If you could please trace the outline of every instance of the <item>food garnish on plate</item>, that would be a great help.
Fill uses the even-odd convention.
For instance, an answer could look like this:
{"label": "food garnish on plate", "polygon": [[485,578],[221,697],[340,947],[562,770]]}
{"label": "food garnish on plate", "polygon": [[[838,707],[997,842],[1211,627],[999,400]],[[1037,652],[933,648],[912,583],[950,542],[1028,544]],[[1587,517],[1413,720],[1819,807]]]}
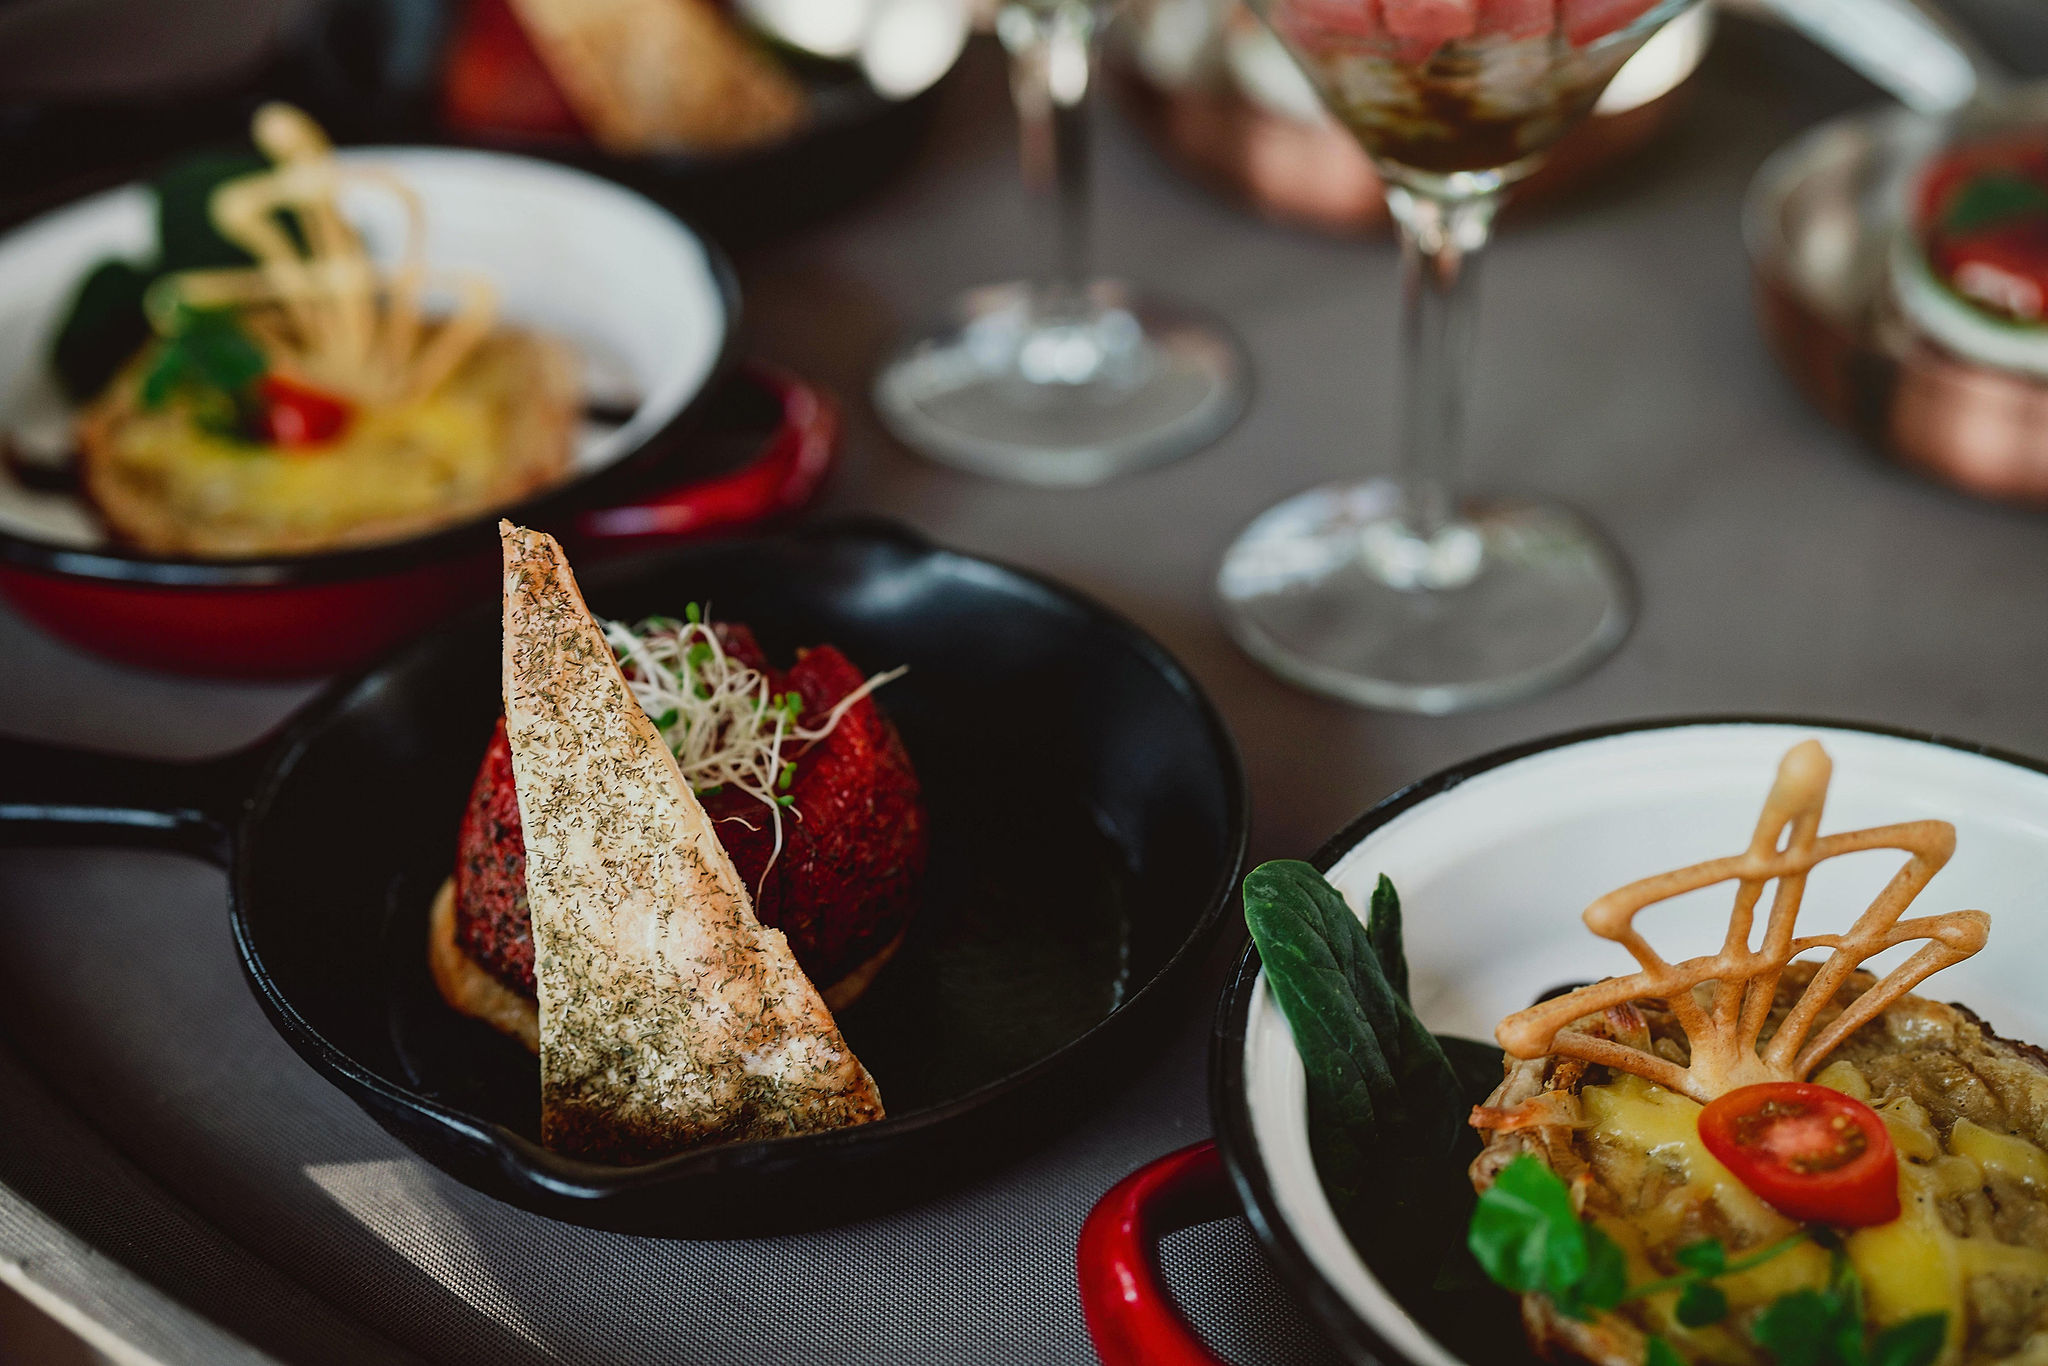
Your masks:
{"label": "food garnish on plate", "polygon": [[807,117],[807,99],[798,80],[710,0],[473,0],[464,13],[450,48],[444,84],[444,115],[453,127],[489,136],[588,137],[605,151],[622,157],[681,152],[724,153],[773,142],[794,131]]}
{"label": "food garnish on plate", "polygon": [[[1398,932],[1383,930],[1385,884],[1364,927],[1325,882],[1276,898],[1273,883],[1246,883],[1247,911],[1276,1001],[1290,1022],[1308,1074],[1312,1149],[1334,1209],[1375,1271],[1437,1338],[1471,1362],[1541,1357],[1628,1366],[1702,1362],[1893,1366],[2038,1360],[2048,1349],[2048,1053],[2000,1036],[1970,1010],[1912,994],[1922,980],[1983,947],[1991,920],[1975,909],[1911,916],[1908,907],[1954,852],[1954,828],[1934,819],[1826,835],[1818,831],[1832,765],[1811,740],[1786,754],[1748,851],[1633,883],[1593,903],[1584,916],[1593,932],[1630,950],[1641,971],[1564,991],[1501,1022],[1506,1075],[1468,1116],[1485,1141],[1458,1196],[1469,1147],[1444,1137],[1443,1120],[1472,1044],[1428,1035],[1407,1007]],[[1810,872],[1822,860],[1873,849],[1904,853],[1901,869],[1844,933],[1802,934],[1797,923]],[[1665,899],[1732,881],[1735,907],[1718,953],[1667,961],[1634,926],[1638,912]],[[1919,945],[1881,976],[1861,966],[1874,954]],[[1317,897],[1335,903],[1313,918],[1298,909]]]}
{"label": "food garnish on plate", "polygon": [[[579,359],[562,341],[497,321],[493,284],[470,273],[434,273],[423,260],[425,225],[418,197],[399,175],[368,164],[338,161],[319,127],[296,109],[272,103],[257,111],[251,130],[270,167],[228,166],[178,190],[204,195],[205,217],[185,226],[168,183],[160,188],[162,273],[123,262],[107,262],[86,281],[58,343],[56,363],[69,389],[86,403],[77,426],[80,486],[117,540],[150,553],[221,557],[311,552],[405,537],[514,503],[561,479],[569,467],[580,408]],[[395,265],[380,267],[341,208],[347,190],[389,196],[401,211],[406,228]]]}
{"label": "food garnish on plate", "polygon": [[2048,127],[2030,126],[1977,135],[1941,149],[1923,166],[1909,196],[1908,220],[1895,236],[1889,267],[1891,294],[1901,315],[1918,333],[1966,359],[2033,374],[2048,374]]}
{"label": "food garnish on plate", "polygon": [[522,823],[537,993],[543,1141],[557,1151],[613,1162],[644,1161],[700,1144],[777,1136],[864,1123],[884,1117],[881,1097],[780,931],[757,920],[748,888],[654,719],[643,710],[553,538],[505,523],[504,684],[508,746]]}

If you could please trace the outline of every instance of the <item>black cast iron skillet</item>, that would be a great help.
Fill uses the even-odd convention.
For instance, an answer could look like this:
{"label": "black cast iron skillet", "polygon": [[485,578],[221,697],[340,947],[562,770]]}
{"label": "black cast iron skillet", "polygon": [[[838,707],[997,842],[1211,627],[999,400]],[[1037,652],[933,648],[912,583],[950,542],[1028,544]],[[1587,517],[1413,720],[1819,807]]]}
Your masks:
{"label": "black cast iron skillet", "polygon": [[628,619],[707,601],[718,618],[751,623],[773,658],[829,640],[864,668],[910,667],[881,694],[925,782],[932,846],[924,902],[904,948],[867,997],[840,1017],[847,1039],[879,1081],[891,1117],[860,1129],[704,1149],[633,1169],[567,1159],[537,1145],[538,1071],[524,1050],[441,1005],[424,968],[426,906],[451,867],[463,802],[499,706],[496,611],[475,613],[324,694],[272,736],[241,752],[198,763],[145,761],[0,739],[0,843],[115,843],[183,850],[227,868],[233,936],[248,981],[270,1019],[299,1054],[423,1157],[483,1192],[552,1216],[609,1229],[662,1234],[753,1233],[814,1226],[908,1203],[1001,1159],[1079,1113],[1172,1011],[1241,869],[1248,814],[1243,778],[1232,739],[1201,691],[1162,649],[1128,623],[1041,578],[942,549],[890,524],[862,522],[618,563],[584,577],[594,611]]}

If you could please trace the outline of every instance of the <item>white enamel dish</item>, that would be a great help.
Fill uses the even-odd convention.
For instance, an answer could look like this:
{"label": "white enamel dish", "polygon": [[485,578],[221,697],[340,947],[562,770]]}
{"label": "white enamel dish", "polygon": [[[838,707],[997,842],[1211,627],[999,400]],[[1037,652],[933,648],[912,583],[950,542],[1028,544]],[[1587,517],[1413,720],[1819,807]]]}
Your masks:
{"label": "white enamel dish", "polygon": [[[1414,1003],[1432,1030],[1486,1040],[1499,1020],[1551,987],[1632,969],[1625,951],[1586,932],[1579,914],[1598,895],[1640,877],[1744,849],[1780,757],[1800,739],[1818,738],[1835,762],[1822,833],[1928,817],[1956,825],[1957,853],[1915,903],[1916,914],[1977,907],[1993,914],[1990,948],[1930,982],[1930,995],[1969,1004],[2009,1037],[2048,1040],[2048,1001],[2039,988],[2048,956],[2048,773],[2032,761],[1943,740],[1823,723],[1699,721],[1573,735],[1488,756],[1426,780],[1383,801],[1327,845],[1316,860],[1358,910],[1383,872],[1401,892]],[[1342,1233],[1310,1159],[1303,1069],[1287,1025],[1267,993],[1255,953],[1248,952],[1220,1012],[1212,1052],[1212,1096],[1219,1143],[1244,1210],[1278,1268],[1347,1357],[1357,1361],[1462,1366],[1391,1297]],[[1802,928],[1842,929],[1897,869],[1900,856],[1876,851],[1833,860],[1816,869],[1805,898]],[[1724,934],[1731,887],[1718,887],[1651,909],[1638,924],[1669,957],[1712,951]],[[1902,948],[1873,962],[1884,967],[1911,950]]]}
{"label": "white enamel dish", "polygon": [[[431,273],[470,272],[491,280],[504,321],[553,334],[573,346],[583,363],[585,390],[625,419],[618,425],[583,432],[571,478],[595,474],[648,447],[710,383],[725,350],[735,311],[725,265],[703,241],[672,215],[636,193],[584,172],[524,157],[474,150],[417,147],[351,149],[338,154],[344,164],[390,170],[418,195],[424,217],[424,255]],[[145,263],[156,255],[155,198],[147,186],[130,183],[52,211],[0,237],[0,433],[68,422],[69,407],[46,364],[49,349],[80,282],[110,256]],[[23,539],[76,549],[103,549],[106,539],[94,520],[68,496],[32,495],[0,476],[0,529]],[[355,187],[343,196],[344,208],[380,262],[396,262],[406,229],[399,203],[387,193]]]}

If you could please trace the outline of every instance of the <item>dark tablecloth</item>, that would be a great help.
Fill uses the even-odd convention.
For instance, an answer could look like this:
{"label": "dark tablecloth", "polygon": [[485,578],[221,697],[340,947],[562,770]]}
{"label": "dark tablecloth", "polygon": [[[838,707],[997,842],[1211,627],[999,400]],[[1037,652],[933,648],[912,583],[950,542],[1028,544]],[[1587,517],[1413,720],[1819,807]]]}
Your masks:
{"label": "dark tablecloth", "polygon": [[[1542,489],[1588,509],[1623,546],[1641,581],[1642,621],[1618,656],[1587,680],[1525,705],[1440,721],[1359,712],[1290,691],[1234,652],[1208,605],[1216,558],[1253,512],[1309,483],[1383,467],[1391,454],[1393,250],[1385,241],[1335,241],[1261,223],[1176,177],[1115,117],[1103,120],[1098,219],[1101,262],[1216,311],[1239,330],[1257,364],[1258,395],[1244,423],[1200,457],[1095,492],[1038,493],[981,482],[919,462],[882,436],[863,401],[870,367],[893,336],[962,286],[1018,274],[1043,252],[1016,176],[999,68],[978,51],[952,84],[934,140],[906,174],[840,219],[738,255],[748,303],[747,348],[830,384],[848,401],[848,452],[825,506],[896,514],[951,544],[1049,572],[1106,601],[1158,635],[1212,692],[1242,743],[1256,797],[1255,856],[1304,854],[1378,796],[1451,761],[1550,731],[1629,718],[1707,712],[1793,713],[1915,726],[2048,754],[2040,680],[2048,668],[2048,522],[1969,501],[1882,469],[1800,403],[1758,343],[1736,217],[1744,184],[1766,153],[1820,116],[1872,98],[1868,89],[1781,34],[1730,22],[1685,114],[1664,142],[1621,175],[1564,206],[1509,222],[1488,271],[1470,466],[1480,485]],[[217,872],[163,855],[16,850],[0,858],[0,1274],[16,1261],[167,1361],[230,1359],[201,1319],[290,1362],[1087,1363],[1071,1254],[1085,1210],[1117,1177],[1208,1132],[1200,1009],[1176,1041],[1076,1128],[982,1184],[887,1218],[814,1236],[719,1243],[643,1241],[552,1224],[478,1197],[414,1158],[303,1065],[270,1030],[236,974]],[[253,739],[310,694],[305,687],[222,686],[132,672],[73,652],[0,611],[0,728],[13,733],[158,755],[200,755]],[[1164,1256],[1176,1293],[1220,1349],[1250,1366],[1326,1356],[1234,1220],[1176,1236]]]}

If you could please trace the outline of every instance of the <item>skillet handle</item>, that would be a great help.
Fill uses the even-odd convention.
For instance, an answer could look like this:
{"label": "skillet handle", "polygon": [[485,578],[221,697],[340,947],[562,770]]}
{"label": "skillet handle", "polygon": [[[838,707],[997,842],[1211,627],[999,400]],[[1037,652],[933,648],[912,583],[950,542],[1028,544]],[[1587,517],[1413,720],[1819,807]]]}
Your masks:
{"label": "skillet handle", "polygon": [[1084,1317],[1101,1366],[1225,1366],[1200,1340],[1173,1305],[1157,1269],[1156,1244],[1167,1233],[1230,1215],[1235,1209],[1227,1175],[1214,1141],[1205,1141],[1153,1161],[1112,1188],[1092,1210],[1080,1235],[1077,1262]]}
{"label": "skillet handle", "polygon": [[626,549],[763,522],[797,511],[813,498],[837,457],[842,424],[838,406],[826,393],[786,371],[758,362],[746,363],[748,378],[772,395],[779,407],[776,427],[755,457],[731,473],[654,492],[632,503],[590,510],[577,519],[576,530],[580,537],[609,549]]}
{"label": "skillet handle", "polygon": [[246,799],[255,760],[249,751],[200,762],[141,759],[0,736],[0,847],[51,845],[112,845],[180,851],[224,866],[228,863],[230,830]]}

